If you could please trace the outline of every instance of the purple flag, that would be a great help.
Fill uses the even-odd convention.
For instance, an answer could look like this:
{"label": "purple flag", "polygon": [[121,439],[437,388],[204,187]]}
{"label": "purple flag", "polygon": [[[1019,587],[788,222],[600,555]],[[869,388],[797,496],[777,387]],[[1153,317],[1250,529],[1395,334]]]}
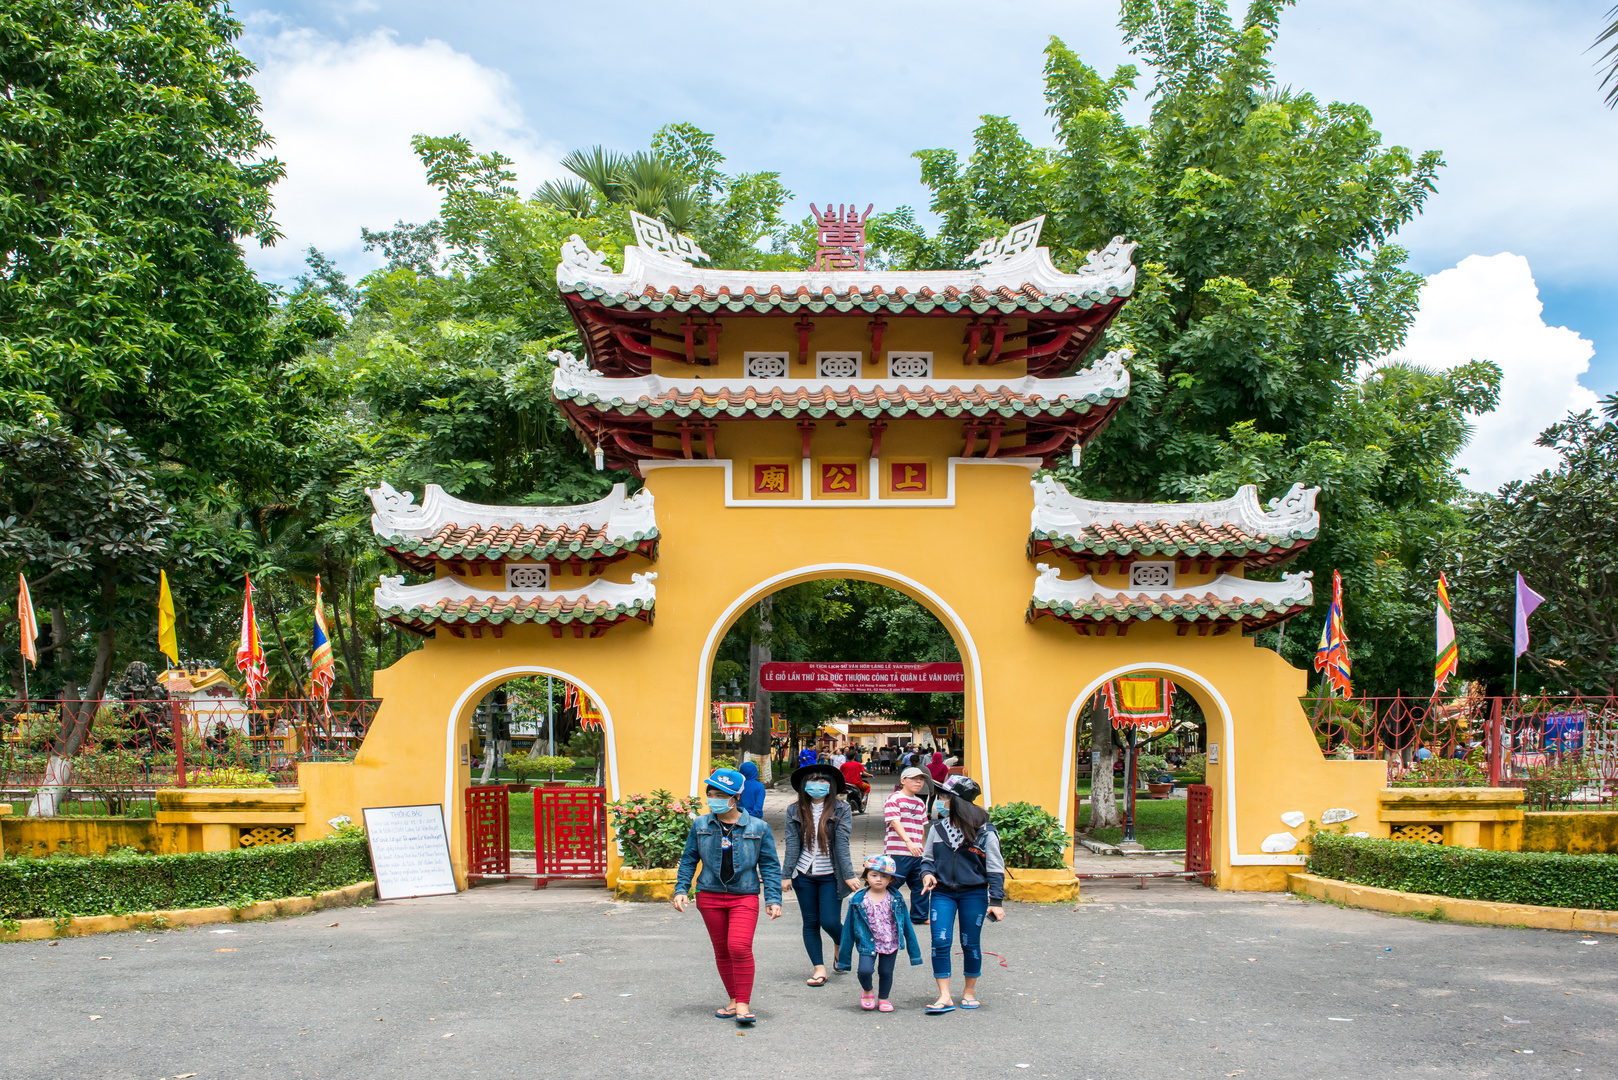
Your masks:
{"label": "purple flag", "polygon": [[1519,571],[1516,576],[1515,655],[1520,657],[1529,649],[1529,635],[1527,619],[1545,599],[1528,586]]}

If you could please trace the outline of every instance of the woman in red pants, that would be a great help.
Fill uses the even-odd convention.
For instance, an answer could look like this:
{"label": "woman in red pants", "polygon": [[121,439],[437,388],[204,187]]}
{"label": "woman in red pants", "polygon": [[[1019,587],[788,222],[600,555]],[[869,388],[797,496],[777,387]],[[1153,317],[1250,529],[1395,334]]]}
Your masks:
{"label": "woman in red pants", "polygon": [[749,1027],[757,1021],[750,1004],[755,969],[752,944],[759,912],[758,892],[763,888],[767,915],[773,920],[782,914],[780,864],[771,828],[760,818],[751,816],[739,807],[746,780],[736,769],[718,769],[707,780],[706,797],[709,812],[698,817],[691,828],[679,866],[672,903],[678,911],[685,911],[688,890],[699,863],[697,909],[702,915],[713,945],[718,972],[731,1001],[714,1015]]}

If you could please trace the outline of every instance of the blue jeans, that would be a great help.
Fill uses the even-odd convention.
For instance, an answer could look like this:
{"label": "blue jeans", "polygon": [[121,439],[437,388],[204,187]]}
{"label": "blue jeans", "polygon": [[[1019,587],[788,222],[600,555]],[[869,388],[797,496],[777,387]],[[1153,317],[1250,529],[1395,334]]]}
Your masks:
{"label": "blue jeans", "polygon": [[825,962],[820,934],[823,930],[831,940],[834,957],[841,940],[842,925],[838,895],[838,881],[835,875],[815,876],[800,874],[792,878],[792,885],[797,898],[803,923],[802,930],[803,941],[811,963],[821,967]]}
{"label": "blue jeans", "polygon": [[960,924],[964,974],[968,979],[980,976],[982,967],[981,930],[989,905],[988,890],[984,888],[956,894],[935,888],[931,894],[932,959],[933,974],[937,978],[949,978],[951,974],[951,954],[957,912]]}
{"label": "blue jeans", "polygon": [[924,925],[929,920],[929,895],[922,891],[922,859],[916,856],[900,855],[893,856],[899,878],[908,886],[911,922]]}

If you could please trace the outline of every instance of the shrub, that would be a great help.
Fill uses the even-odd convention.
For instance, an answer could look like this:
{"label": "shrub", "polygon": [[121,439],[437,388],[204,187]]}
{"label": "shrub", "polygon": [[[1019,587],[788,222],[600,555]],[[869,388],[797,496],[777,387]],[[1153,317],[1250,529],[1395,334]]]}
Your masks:
{"label": "shrub", "polygon": [[204,769],[188,773],[186,778],[188,786],[199,788],[271,788],[276,786],[274,778],[268,773],[249,770],[239,766],[229,766],[221,768]]}
{"label": "shrub", "polygon": [[1346,836],[1333,833],[1315,833],[1306,867],[1311,874],[1357,884],[1463,899],[1571,908],[1618,910],[1618,856],[1532,852],[1508,852]]}
{"label": "shrub", "polygon": [[1060,821],[1041,807],[1025,802],[1015,802],[993,806],[989,811],[989,818],[999,835],[1001,852],[1007,867],[1021,869],[1053,869],[1062,867],[1067,843],[1066,833]]}
{"label": "shrub", "polygon": [[1207,756],[1204,752],[1187,756],[1180,768],[1181,774],[1195,776],[1206,776]]}
{"label": "shrub", "polygon": [[505,755],[503,766],[524,780],[541,774],[562,773],[569,771],[574,767],[574,759],[563,756],[552,756],[522,752],[516,752]]}
{"label": "shrub", "polygon": [[111,914],[226,905],[238,907],[259,901],[303,895],[357,883],[373,876],[366,841],[349,838],[265,846],[239,850],[168,855],[55,858],[9,858],[0,863],[0,920]]}
{"label": "shrub", "polygon": [[695,798],[677,799],[668,790],[658,789],[649,796],[637,794],[626,799],[608,804],[607,808],[626,866],[635,869],[671,868],[677,866],[684,849],[694,815],[700,812],[700,804]]}
{"label": "shrub", "polygon": [[1417,761],[1394,782],[1398,786],[1449,786],[1486,780],[1488,767],[1486,755],[1482,748],[1474,748],[1462,759],[1435,755]]}

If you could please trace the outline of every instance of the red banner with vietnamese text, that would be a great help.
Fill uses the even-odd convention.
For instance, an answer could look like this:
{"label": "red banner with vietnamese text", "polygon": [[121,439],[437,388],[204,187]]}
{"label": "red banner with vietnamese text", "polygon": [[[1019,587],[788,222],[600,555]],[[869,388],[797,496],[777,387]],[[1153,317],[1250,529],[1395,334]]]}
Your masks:
{"label": "red banner with vietnamese text", "polygon": [[964,693],[964,671],[961,663],[864,663],[768,662],[759,667],[762,688],[774,692],[864,693]]}

